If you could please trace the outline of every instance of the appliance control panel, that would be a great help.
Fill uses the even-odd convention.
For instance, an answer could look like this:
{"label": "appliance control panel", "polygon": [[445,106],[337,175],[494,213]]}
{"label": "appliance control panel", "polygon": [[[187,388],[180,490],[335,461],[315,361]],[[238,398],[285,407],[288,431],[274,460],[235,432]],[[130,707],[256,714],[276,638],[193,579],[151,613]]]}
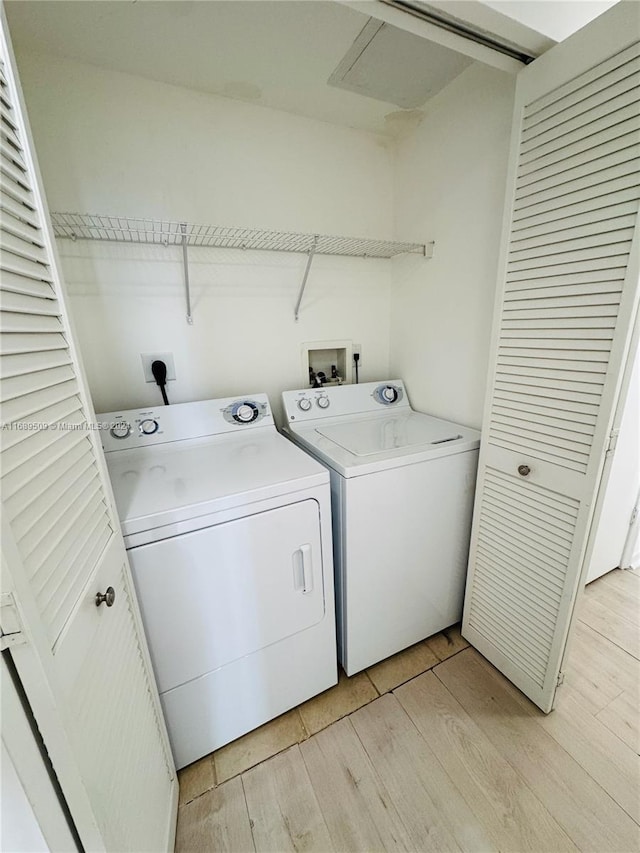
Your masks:
{"label": "appliance control panel", "polygon": [[96,415],[96,427],[100,433],[103,449],[108,452],[228,433],[258,428],[276,429],[266,393],[247,396],[169,405],[144,409],[124,410]]}
{"label": "appliance control panel", "polygon": [[393,381],[334,386],[326,386],[316,389],[307,389],[283,392],[282,398],[287,422],[304,422],[347,415],[371,412],[379,412],[384,408],[410,408],[402,379]]}

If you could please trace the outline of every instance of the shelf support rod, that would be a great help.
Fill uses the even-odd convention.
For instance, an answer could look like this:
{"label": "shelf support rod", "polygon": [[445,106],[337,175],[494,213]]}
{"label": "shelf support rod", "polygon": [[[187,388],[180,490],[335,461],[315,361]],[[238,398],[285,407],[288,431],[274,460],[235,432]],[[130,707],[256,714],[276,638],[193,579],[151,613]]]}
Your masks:
{"label": "shelf support rod", "polygon": [[312,246],[309,252],[308,258],[296,304],[294,314],[296,323],[298,321],[299,315],[299,311],[306,285],[311,266],[317,247],[319,236],[315,234]]}
{"label": "shelf support rod", "polygon": [[182,234],[182,248],[183,258],[184,276],[185,292],[186,306],[187,312],[186,317],[188,325],[193,325],[193,320],[191,306],[189,271],[188,261],[187,236],[186,230],[187,228],[187,223],[181,223],[180,227]]}

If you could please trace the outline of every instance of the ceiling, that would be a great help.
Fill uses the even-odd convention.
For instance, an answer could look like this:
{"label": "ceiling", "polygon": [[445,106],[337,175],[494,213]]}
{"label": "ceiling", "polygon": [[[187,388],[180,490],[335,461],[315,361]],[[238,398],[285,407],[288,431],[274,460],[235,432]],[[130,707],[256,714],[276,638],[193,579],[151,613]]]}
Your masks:
{"label": "ceiling", "polygon": [[[468,58],[410,34],[375,40],[376,52],[370,51],[377,61],[362,69],[366,75],[375,67],[377,79],[357,80],[356,91],[341,87],[333,75],[370,19],[357,5],[317,0],[221,0],[205,2],[182,0],[9,0],[5,3],[14,47],[19,60],[23,50],[53,54],[128,73],[389,136],[398,136],[415,125],[423,115],[420,109],[401,109],[402,93],[388,83],[400,64],[405,69],[410,56],[413,63],[406,72],[408,80],[418,73],[427,75],[422,88],[426,101],[455,78],[471,62]],[[489,13],[486,4],[448,3],[454,9],[483,7]],[[497,24],[511,20],[490,10]],[[604,5],[576,0],[570,6]],[[397,96],[394,104],[388,102],[391,88]],[[556,6],[556,0],[537,5]],[[370,94],[384,96],[388,100],[378,100]],[[362,3],[361,8],[370,11],[370,4]],[[527,6],[513,2],[504,5]],[[553,43],[543,38],[546,47]]]}

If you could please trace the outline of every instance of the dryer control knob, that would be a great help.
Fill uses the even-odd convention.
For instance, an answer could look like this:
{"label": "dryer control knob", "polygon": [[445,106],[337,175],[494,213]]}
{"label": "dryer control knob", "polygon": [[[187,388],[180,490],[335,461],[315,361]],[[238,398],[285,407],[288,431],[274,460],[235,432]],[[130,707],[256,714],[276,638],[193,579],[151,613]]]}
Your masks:
{"label": "dryer control knob", "polygon": [[118,439],[123,439],[128,437],[131,433],[131,428],[130,424],[124,421],[119,421],[114,424],[110,431],[111,436]]}
{"label": "dryer control knob", "polygon": [[381,394],[382,398],[387,402],[391,403],[396,401],[398,397],[398,393],[396,389],[392,386],[386,386],[382,389]]}
{"label": "dryer control knob", "polygon": [[330,405],[330,399],[326,396],[319,396],[316,401],[318,406],[322,409],[327,409]]}
{"label": "dryer control knob", "polygon": [[304,397],[297,401],[298,408],[303,411],[309,411],[312,406],[312,401],[308,398]]}
{"label": "dryer control knob", "polygon": [[241,423],[249,423],[257,418],[258,412],[257,407],[249,403],[243,403],[236,408],[234,415],[235,420]]}
{"label": "dryer control knob", "polygon": [[151,435],[158,431],[159,427],[159,423],[154,419],[149,418],[144,420],[140,422],[140,430],[141,434],[146,435]]}

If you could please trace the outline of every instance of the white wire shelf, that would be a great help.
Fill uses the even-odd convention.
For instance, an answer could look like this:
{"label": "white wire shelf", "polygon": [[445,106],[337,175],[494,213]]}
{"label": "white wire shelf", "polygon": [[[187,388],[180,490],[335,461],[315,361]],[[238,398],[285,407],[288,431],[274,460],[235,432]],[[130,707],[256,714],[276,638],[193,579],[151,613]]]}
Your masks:
{"label": "white wire shelf", "polygon": [[201,247],[271,251],[308,254],[308,258],[293,315],[298,320],[301,303],[313,259],[316,254],[381,259],[387,259],[404,254],[415,254],[431,258],[433,251],[433,243],[426,244],[279,231],[230,226],[196,225],[182,222],[146,219],[108,215],[62,212],[52,212],[50,216],[55,236],[59,238],[182,247],[187,323],[192,324],[188,255],[188,247]]}
{"label": "white wire shelf", "polygon": [[177,222],[106,215],[53,212],[51,218],[55,235],[61,238],[161,245],[183,245],[186,240],[186,246],[306,253],[372,258],[390,258],[400,254],[419,254],[426,257],[428,247],[424,244],[326,235],[319,235],[231,226],[197,225]]}

